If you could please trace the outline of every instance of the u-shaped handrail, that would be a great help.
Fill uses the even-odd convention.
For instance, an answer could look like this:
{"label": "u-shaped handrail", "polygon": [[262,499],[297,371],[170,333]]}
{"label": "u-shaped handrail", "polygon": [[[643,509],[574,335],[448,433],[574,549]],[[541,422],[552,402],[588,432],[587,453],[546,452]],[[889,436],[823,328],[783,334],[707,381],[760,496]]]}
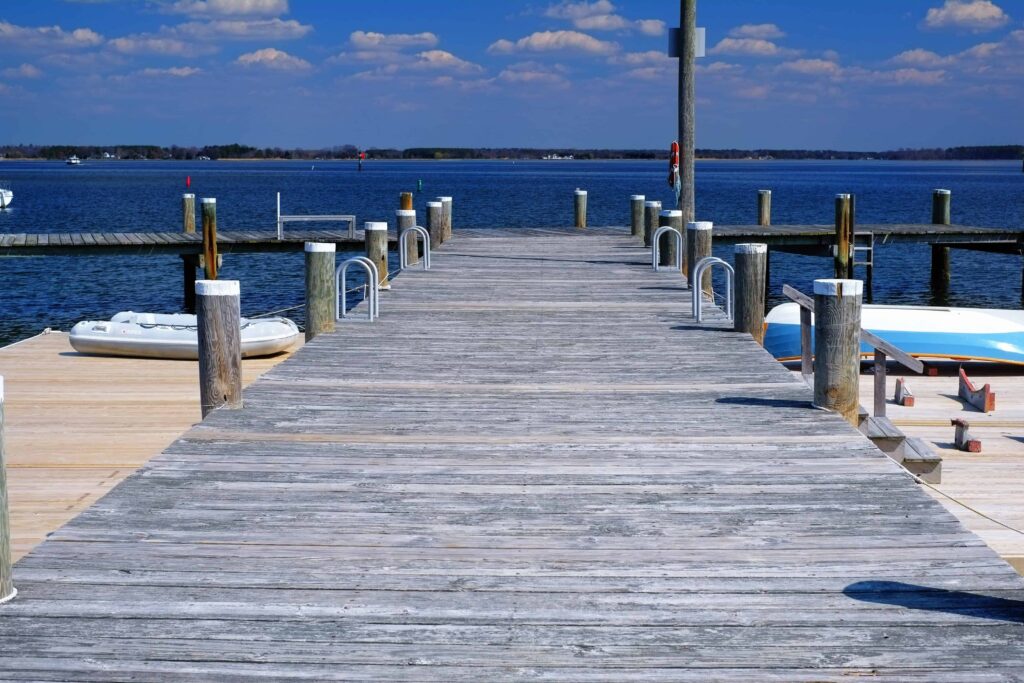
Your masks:
{"label": "u-shaped handrail", "polygon": [[401,232],[399,239],[399,253],[400,269],[403,270],[408,267],[407,257],[408,247],[408,239],[410,234],[414,236],[418,244],[421,239],[424,246],[424,254],[421,262],[423,266],[423,270],[429,270],[431,266],[430,237],[428,231],[420,226],[410,226]]}
{"label": "u-shaped handrail", "polygon": [[693,272],[693,282],[689,283],[692,292],[693,308],[696,323],[702,322],[702,309],[703,297],[702,288],[700,284],[705,271],[716,265],[722,265],[726,270],[727,275],[726,290],[726,315],[731,321],[734,316],[734,303],[733,299],[734,283],[734,269],[730,264],[717,257],[710,256],[702,259],[695,266]]}
{"label": "u-shaped handrail", "polygon": [[660,226],[653,234],[651,239],[652,245],[652,266],[656,272],[661,271],[660,258],[660,237],[667,232],[674,233],[673,238],[676,244],[676,251],[673,266],[676,272],[681,272],[682,266],[683,238],[682,234],[676,229],[671,226]]}
{"label": "u-shaped handrail", "polygon": [[379,314],[379,296],[378,292],[379,278],[379,272],[376,265],[368,257],[360,256],[346,260],[336,268],[335,278],[337,294],[335,320],[339,320],[350,317],[347,313],[347,271],[351,265],[360,265],[366,273],[367,279],[367,321],[372,322]]}

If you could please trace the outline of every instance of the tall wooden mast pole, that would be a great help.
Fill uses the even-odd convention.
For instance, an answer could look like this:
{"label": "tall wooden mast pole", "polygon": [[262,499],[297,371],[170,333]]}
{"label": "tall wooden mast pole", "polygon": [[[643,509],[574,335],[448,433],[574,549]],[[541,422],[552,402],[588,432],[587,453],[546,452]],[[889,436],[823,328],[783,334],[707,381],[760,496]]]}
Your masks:
{"label": "tall wooden mast pole", "polygon": [[695,59],[696,37],[696,0],[681,0],[680,39],[682,44],[678,46],[679,62],[679,85],[678,90],[680,161],[680,172],[682,187],[679,200],[679,208],[683,213],[683,224],[695,221],[694,162],[695,138]]}

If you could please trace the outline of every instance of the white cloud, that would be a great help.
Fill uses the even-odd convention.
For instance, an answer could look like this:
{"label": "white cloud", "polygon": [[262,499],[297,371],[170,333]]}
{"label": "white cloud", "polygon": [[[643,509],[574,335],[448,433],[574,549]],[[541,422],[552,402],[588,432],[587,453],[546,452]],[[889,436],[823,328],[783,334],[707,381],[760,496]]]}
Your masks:
{"label": "white cloud", "polygon": [[934,52],[924,49],[916,48],[899,53],[889,60],[892,64],[920,67],[934,67],[949,63],[951,58],[942,56]]}
{"label": "white cloud", "polygon": [[613,56],[609,59],[609,63],[631,66],[635,66],[651,64],[668,64],[675,63],[675,60],[669,57],[666,52],[661,51],[651,50],[651,51],[627,53]]}
{"label": "white cloud", "polygon": [[656,19],[630,20],[615,12],[616,6],[608,0],[598,0],[594,2],[564,0],[560,4],[549,6],[543,14],[550,18],[568,20],[575,29],[594,31],[630,31],[635,30],[647,35],[658,36],[665,32],[665,22]]}
{"label": "white cloud", "polygon": [[311,64],[307,61],[274,48],[265,48],[253,52],[244,54],[237,58],[236,63],[246,67],[264,67],[270,69],[284,71],[305,71],[311,69]]}
{"label": "white cloud", "polygon": [[174,38],[157,36],[149,34],[140,34],[138,35],[121,37],[108,41],[108,45],[120,53],[127,54],[187,55],[195,52],[194,47],[181,40]]}
{"label": "white cloud", "polygon": [[289,12],[288,0],[178,0],[172,3],[163,5],[162,10],[167,13],[184,14],[195,16],[276,16]]}
{"label": "white cloud", "polygon": [[728,34],[730,37],[743,38],[766,39],[766,40],[782,38],[785,34],[778,26],[772,23],[764,23],[762,24],[746,24],[735,27],[730,30]]}
{"label": "white cloud", "polygon": [[827,75],[831,76],[838,75],[841,71],[840,67],[836,62],[820,59],[800,59],[784,63],[778,66],[778,70],[808,75]]}
{"label": "white cloud", "polygon": [[946,0],[942,7],[933,8],[929,9],[923,22],[924,27],[932,29],[947,28],[960,28],[977,32],[995,29],[1006,24],[1011,19],[1001,8],[989,0]]}
{"label": "white cloud", "polygon": [[600,14],[580,18],[574,21],[573,25],[577,28],[584,30],[601,30],[608,31],[621,30],[629,28],[631,23],[623,17],[615,14]]}
{"label": "white cloud", "polygon": [[734,38],[728,37],[723,39],[707,52],[711,54],[721,54],[751,56],[762,56],[769,57],[794,55],[795,51],[781,47],[769,40],[752,38]]}
{"label": "white cloud", "polygon": [[3,77],[10,79],[18,78],[25,79],[35,79],[40,77],[44,74],[40,69],[31,64],[24,63],[19,66],[7,68],[2,71]]}
{"label": "white cloud", "polygon": [[172,67],[164,69],[152,68],[147,68],[138,72],[140,76],[151,77],[164,77],[187,78],[198,74],[202,72],[201,68],[193,67]]}
{"label": "white cloud", "polygon": [[562,87],[569,86],[569,81],[563,76],[565,69],[558,66],[551,67],[535,62],[522,62],[510,65],[499,74],[497,80],[511,84],[544,85]]}
{"label": "white cloud", "polygon": [[349,43],[359,50],[397,50],[405,48],[431,48],[438,45],[439,39],[434,33],[426,32],[415,34],[385,34],[373,32],[355,31],[350,36]]}
{"label": "white cloud", "polygon": [[187,22],[169,29],[173,34],[201,40],[217,39],[254,40],[281,40],[302,38],[313,30],[312,25],[302,24],[295,20],[284,20],[277,18],[259,20],[217,20],[205,22]]}
{"label": "white cloud", "polygon": [[59,26],[22,27],[0,20],[0,44],[5,44],[21,48],[38,48],[42,49],[65,48],[80,48],[93,47],[103,42],[103,36],[89,28],[82,28],[66,31]]}
{"label": "white cloud", "polygon": [[946,78],[946,72],[942,70],[925,70],[913,68],[908,68],[892,70],[871,70],[856,67],[845,69],[843,73],[844,78],[853,81],[864,82],[885,85],[936,85],[944,82]]}
{"label": "white cloud", "polygon": [[664,21],[655,19],[648,19],[646,20],[638,20],[634,22],[634,25],[638,31],[646,35],[655,36],[659,36],[665,34],[666,30],[666,25]]}
{"label": "white cloud", "polygon": [[588,35],[575,31],[543,31],[531,34],[514,42],[503,39],[497,41],[488,48],[488,52],[492,54],[510,54],[520,52],[544,52],[567,51],[580,52],[589,54],[606,55],[619,51],[619,45],[613,42],[602,41]]}
{"label": "white cloud", "polygon": [[482,66],[462,59],[449,52],[442,50],[430,50],[418,53],[416,61],[411,64],[408,68],[419,69],[442,70],[464,73],[479,72],[484,71]]}
{"label": "white cloud", "polygon": [[594,16],[612,14],[616,9],[613,3],[608,0],[597,0],[593,2],[582,1],[577,3],[566,0],[558,4],[551,6],[545,11],[544,15],[551,18],[567,19],[573,21],[584,19]]}

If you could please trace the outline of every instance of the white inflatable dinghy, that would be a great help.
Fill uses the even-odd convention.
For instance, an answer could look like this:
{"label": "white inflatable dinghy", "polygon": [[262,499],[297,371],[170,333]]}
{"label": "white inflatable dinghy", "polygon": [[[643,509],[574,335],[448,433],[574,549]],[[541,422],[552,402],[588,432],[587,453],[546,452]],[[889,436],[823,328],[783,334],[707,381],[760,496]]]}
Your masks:
{"label": "white inflatable dinghy", "polygon": [[[69,339],[73,348],[79,353],[152,358],[197,360],[198,356],[197,316],[188,314],[157,314],[126,311],[118,313],[108,321],[83,321],[76,324],[69,333]],[[301,332],[291,319],[280,317],[273,318],[241,319],[241,357],[267,356],[288,350],[298,341]]]}

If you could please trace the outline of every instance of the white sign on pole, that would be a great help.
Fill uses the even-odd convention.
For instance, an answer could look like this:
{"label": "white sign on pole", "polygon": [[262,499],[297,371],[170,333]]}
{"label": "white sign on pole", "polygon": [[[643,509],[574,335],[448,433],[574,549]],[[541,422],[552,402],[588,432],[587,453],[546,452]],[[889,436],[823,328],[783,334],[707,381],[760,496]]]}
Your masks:
{"label": "white sign on pole", "polygon": [[[668,56],[672,58],[680,58],[679,49],[678,49],[681,39],[681,29],[677,28],[670,28],[668,34],[669,45],[668,48]],[[706,57],[706,32],[705,28],[697,27],[694,39],[695,57]]]}

